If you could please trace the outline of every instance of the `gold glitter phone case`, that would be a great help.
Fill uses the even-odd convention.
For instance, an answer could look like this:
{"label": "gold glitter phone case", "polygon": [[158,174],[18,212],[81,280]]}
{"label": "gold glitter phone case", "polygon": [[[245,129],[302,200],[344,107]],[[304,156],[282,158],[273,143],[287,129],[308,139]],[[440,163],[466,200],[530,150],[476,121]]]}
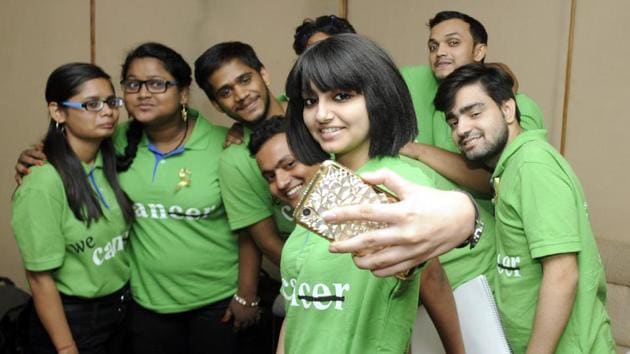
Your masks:
{"label": "gold glitter phone case", "polygon": [[380,188],[368,185],[352,171],[334,161],[328,160],[322,163],[320,169],[313,177],[294,212],[294,218],[298,224],[331,241],[347,239],[368,231],[385,227],[387,223],[368,221],[358,221],[336,224],[328,224],[321,217],[322,213],[335,207],[362,204],[374,204],[389,203],[398,201],[396,197]]}

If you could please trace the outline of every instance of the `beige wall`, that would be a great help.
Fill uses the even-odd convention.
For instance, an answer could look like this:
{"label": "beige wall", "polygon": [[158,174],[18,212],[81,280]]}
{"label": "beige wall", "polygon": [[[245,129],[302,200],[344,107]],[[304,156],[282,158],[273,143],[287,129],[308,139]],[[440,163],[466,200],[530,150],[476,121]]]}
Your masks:
{"label": "beige wall", "polygon": [[[337,0],[314,1],[302,0],[277,0],[273,1],[255,0],[234,0],[230,1],[210,0],[184,0],[175,2],[168,0],[139,0],[131,3],[121,0],[97,0],[96,47],[96,62],[113,75],[114,82],[120,81],[120,66],[127,51],[146,41],[157,41],[169,45],[182,54],[192,67],[199,55],[212,45],[224,41],[240,41],[251,44],[271,75],[272,89],[274,93],[282,92],[286,75],[296,56],[291,48],[294,29],[304,18],[316,14],[336,12],[338,8]],[[207,117],[226,125],[230,124],[229,119],[213,110],[204,93],[194,85],[191,106],[200,108]]]}
{"label": "beige wall", "polygon": [[24,283],[21,261],[10,228],[10,197],[15,187],[13,167],[19,151],[29,144],[36,142],[43,134],[48,125],[47,113],[44,96],[45,80],[52,70],[60,64],[71,61],[89,61],[89,2],[82,0],[65,1],[62,7],[59,2],[23,1],[12,0],[0,2],[0,65],[3,81],[0,85],[0,111],[4,113],[0,123],[0,170],[4,173],[0,174],[0,209],[2,213],[0,220],[0,274],[10,276],[20,284]]}
{"label": "beige wall", "polygon": [[[426,64],[427,21],[437,10],[456,9],[473,15],[485,24],[490,35],[488,60],[508,63],[519,77],[521,90],[536,100],[543,110],[552,143],[559,147],[560,137],[563,90],[569,21],[570,1],[528,1],[482,0],[477,1],[403,0],[349,0],[349,18],[358,31],[377,41],[389,51],[399,65]],[[624,0],[606,0],[598,2],[579,1],[577,14],[574,64],[567,136],[567,155],[583,182],[590,203],[593,226],[598,236],[627,241],[621,221],[630,219],[630,209],[627,205],[630,188],[625,182],[630,171],[630,161],[622,143],[624,102],[630,95],[627,83],[630,79],[624,60],[630,56],[630,48],[626,44],[627,23],[630,19],[630,5]],[[160,41],[178,50],[191,64],[200,53],[212,44],[226,40],[240,40],[253,44],[272,76],[272,87],[275,93],[281,92],[286,74],[295,57],[291,49],[293,29],[305,17],[338,12],[337,0],[316,1],[300,0],[254,1],[164,0],[96,0],[96,59],[118,82],[120,65],[126,51],[144,40]],[[4,116],[0,124],[1,167],[0,207],[5,217],[0,220],[0,274],[7,274],[23,284],[20,260],[10,230],[10,195],[13,189],[13,167],[18,151],[42,135],[47,124],[43,91],[46,77],[58,65],[74,60],[89,61],[89,2],[84,0],[60,0],[53,2],[5,0],[0,3],[0,64],[4,81],[0,88],[0,103]],[[201,92],[194,87],[192,104],[200,108],[213,120],[225,124],[229,122],[212,109]]]}
{"label": "beige wall", "polygon": [[599,237],[621,241],[630,245],[630,233],[624,221],[630,221],[630,155],[628,147],[628,117],[626,113],[630,99],[630,67],[628,63],[630,56],[627,25],[630,20],[630,2],[623,0],[608,0],[603,2],[581,1],[577,10],[576,35],[573,74],[571,85],[567,138],[566,156],[572,164],[584,186],[588,197],[590,214],[595,233]]}

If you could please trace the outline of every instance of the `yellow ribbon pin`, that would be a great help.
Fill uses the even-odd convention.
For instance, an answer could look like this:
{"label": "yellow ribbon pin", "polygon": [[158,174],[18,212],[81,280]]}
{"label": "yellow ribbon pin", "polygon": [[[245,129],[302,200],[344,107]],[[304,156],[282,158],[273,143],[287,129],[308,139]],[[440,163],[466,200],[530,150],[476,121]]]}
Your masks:
{"label": "yellow ribbon pin", "polygon": [[178,173],[179,179],[181,180],[177,183],[176,187],[176,191],[177,191],[185,187],[187,187],[191,185],[191,172],[189,169],[185,168],[181,168]]}

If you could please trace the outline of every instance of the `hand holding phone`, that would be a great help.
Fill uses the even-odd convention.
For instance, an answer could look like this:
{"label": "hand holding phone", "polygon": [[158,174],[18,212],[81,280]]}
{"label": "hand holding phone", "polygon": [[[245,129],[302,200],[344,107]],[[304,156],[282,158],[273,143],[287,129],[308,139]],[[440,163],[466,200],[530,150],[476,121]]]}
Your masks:
{"label": "hand holding phone", "polygon": [[331,241],[335,241],[347,239],[368,231],[385,227],[387,223],[370,221],[353,221],[337,224],[330,224],[324,221],[321,216],[323,212],[339,206],[380,203],[388,203],[398,201],[396,197],[380,188],[369,185],[351,170],[331,160],[327,160],[322,163],[319,170],[313,177],[294,212],[294,218],[298,224]]}

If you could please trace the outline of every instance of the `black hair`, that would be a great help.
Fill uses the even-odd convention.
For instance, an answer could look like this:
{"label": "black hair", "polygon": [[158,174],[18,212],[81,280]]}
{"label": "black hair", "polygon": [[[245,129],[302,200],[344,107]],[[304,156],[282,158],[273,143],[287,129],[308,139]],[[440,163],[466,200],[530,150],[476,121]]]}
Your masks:
{"label": "black hair", "polygon": [[[512,99],[516,102],[512,87],[514,83],[512,76],[497,66],[489,66],[479,63],[472,63],[460,67],[447,76],[440,84],[434,100],[434,105],[436,109],[447,113],[452,109],[455,103],[455,98],[458,91],[465,86],[471,85],[479,83],[487,94],[496,104],[500,106],[507,100]],[[520,124],[520,112],[516,104],[515,115]]]}
{"label": "black hair", "polygon": [[[188,88],[192,81],[192,71],[190,66],[178,52],[162,44],[154,42],[147,42],[140,45],[128,53],[122,66],[121,79],[126,80],[129,68],[134,60],[144,58],[153,58],[159,60],[167,71],[172,75],[177,82],[178,89]],[[144,128],[143,124],[132,118],[126,133],[127,146],[125,147],[123,155],[118,156],[118,171],[125,171],[130,167],[136,155],[139,142],[141,140]]]}
{"label": "black hair", "polygon": [[287,120],[282,116],[276,115],[262,121],[251,134],[248,146],[251,155],[254,156],[260,149],[264,143],[274,136],[278,134],[287,132]]}
{"label": "black hair", "polygon": [[347,19],[335,16],[336,15],[324,15],[316,18],[315,20],[308,18],[303,21],[301,25],[296,28],[294,36],[293,49],[297,55],[301,55],[306,49],[308,40],[317,32],[321,32],[332,36],[333,35],[345,33],[356,33],[356,31]]}
{"label": "black hair", "polygon": [[[64,130],[59,128],[57,123],[51,118],[44,142],[44,151],[48,160],[60,175],[67,197],[70,208],[77,219],[86,222],[88,226],[102,217],[103,212],[99,202],[90,184],[81,162],[68,142]],[[110,76],[99,67],[95,65],[86,63],[70,63],[59,67],[52,72],[48,78],[45,91],[45,98],[48,103],[56,102],[62,110],[62,103],[78,93],[84,83],[90,80],[102,78],[110,81]],[[103,168],[105,176],[113,191],[126,222],[130,223],[133,219],[132,203],[120,187],[116,172],[116,156],[111,138],[106,138],[101,143],[99,149],[103,159]]]}
{"label": "black hair", "polygon": [[210,100],[216,102],[214,94],[214,90],[209,81],[210,76],[217,70],[226,63],[235,59],[239,60],[244,64],[258,72],[264,67],[264,66],[257,56],[254,50],[250,45],[240,42],[222,42],[211,47],[198,57],[194,64],[195,72],[195,80],[198,85],[205,93]]}
{"label": "black hair", "polygon": [[459,19],[469,24],[471,35],[473,39],[474,44],[488,44],[488,35],[486,30],[482,23],[476,19],[466,14],[456,11],[441,11],[435,15],[431,20],[430,18],[428,25],[430,29],[431,29],[438,24],[444,21],[452,19]]}
{"label": "black hair", "polygon": [[310,165],[320,162],[329,157],[310,134],[303,120],[304,95],[312,92],[311,85],[324,92],[338,89],[358,92],[364,96],[370,124],[369,131],[370,140],[369,157],[395,156],[404,145],[414,139],[417,134],[417,122],[410,95],[406,85],[396,66],[388,55],[378,45],[366,38],[355,34],[341,34],[329,38],[309,48],[300,56],[290,72],[286,84],[286,92],[289,98],[287,116],[289,120],[288,139],[291,149],[299,160]]}

